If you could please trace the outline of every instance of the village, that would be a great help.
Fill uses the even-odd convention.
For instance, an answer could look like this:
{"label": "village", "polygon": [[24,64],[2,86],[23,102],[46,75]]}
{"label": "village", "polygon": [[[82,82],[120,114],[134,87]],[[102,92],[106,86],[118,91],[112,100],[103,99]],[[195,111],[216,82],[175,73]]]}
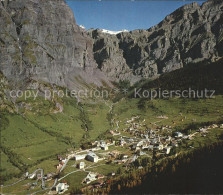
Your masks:
{"label": "village", "polygon": [[[122,127],[119,126],[121,121],[115,119],[113,122],[117,127],[107,132],[108,134],[107,138],[90,142],[85,145],[85,148],[80,148],[76,150],[71,150],[66,154],[58,154],[56,157],[58,164],[54,166],[55,172],[44,173],[44,170],[40,168],[31,173],[26,172],[22,179],[13,184],[3,187],[8,187],[25,180],[31,181],[27,185],[28,189],[34,191],[34,194],[48,190],[49,190],[49,194],[62,194],[69,190],[71,185],[79,185],[79,186],[83,193],[86,190],[93,190],[104,187],[109,182],[111,177],[114,177],[124,171],[130,171],[132,167],[141,169],[153,161],[167,157],[171,155],[177,155],[176,150],[181,151],[181,145],[200,137],[206,137],[208,133],[210,133],[212,129],[223,129],[223,125],[212,124],[208,126],[201,127],[197,130],[189,131],[191,133],[185,133],[174,130],[170,125],[158,125],[157,123],[168,119],[167,116],[157,116],[157,122],[151,123],[151,128],[148,127],[145,119],[142,119],[138,116],[132,116],[131,118],[124,121],[122,121]],[[75,184],[73,182],[69,182],[69,177],[75,178]],[[188,149],[193,148],[193,146],[187,145]],[[82,176],[77,176],[79,172]]]}
{"label": "village", "polygon": [[[115,121],[117,128],[109,132],[113,139],[99,140],[89,143],[88,149],[81,149],[73,151],[65,155],[57,155],[58,165],[56,166],[57,174],[65,171],[68,167],[72,167],[74,170],[67,173],[60,178],[56,178],[52,187],[50,187],[50,194],[61,194],[65,192],[69,189],[69,185],[65,178],[72,174],[74,178],[76,173],[81,171],[86,173],[86,177],[80,179],[79,183],[83,186],[81,190],[88,189],[93,190],[104,186],[110,177],[115,177],[116,173],[113,169],[106,175],[97,171],[99,167],[105,167],[111,164],[118,165],[121,169],[128,170],[134,163],[138,159],[146,158],[148,164],[155,157],[162,158],[172,154],[174,149],[180,147],[182,142],[192,140],[197,136],[204,137],[209,133],[211,129],[219,128],[223,129],[223,125],[212,124],[212,125],[203,127],[187,135],[180,132],[173,132],[172,127],[167,125],[161,126],[153,124],[157,128],[146,128],[145,119],[141,120],[139,116],[135,116],[130,119],[126,120],[125,124],[126,128],[118,131],[119,121]],[[50,181],[55,175],[55,173],[48,173],[47,175],[37,174],[36,170],[32,175],[27,174],[28,178],[34,180],[32,179],[42,180],[42,188],[47,189],[43,181]],[[168,119],[168,116],[160,116],[156,118],[162,120]],[[142,165],[138,165],[138,169],[143,168]]]}

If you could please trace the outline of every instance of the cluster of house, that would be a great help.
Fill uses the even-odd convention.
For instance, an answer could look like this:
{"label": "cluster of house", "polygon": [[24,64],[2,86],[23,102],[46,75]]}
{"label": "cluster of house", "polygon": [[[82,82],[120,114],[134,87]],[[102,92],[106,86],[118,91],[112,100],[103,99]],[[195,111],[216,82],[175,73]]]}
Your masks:
{"label": "cluster of house", "polygon": [[65,163],[66,163],[67,159],[62,157],[61,155],[58,155],[57,158],[59,162],[60,163],[56,166],[57,170],[61,170]]}
{"label": "cluster of house", "polygon": [[121,155],[121,157],[116,158],[113,162],[118,164],[122,164],[125,163],[125,165],[131,164],[131,163],[135,162],[135,161],[139,156],[147,154],[142,152],[139,154],[140,153],[136,154],[135,154],[131,156],[126,155],[128,154]]}
{"label": "cluster of house", "polygon": [[131,119],[126,121],[127,124],[131,123],[140,118],[139,116],[133,116]]}
{"label": "cluster of house", "polygon": [[[130,133],[130,135],[135,136],[134,138],[125,138],[124,136],[120,138],[119,142],[120,146],[129,145],[130,143],[130,146],[131,150],[140,151],[144,150],[157,151],[163,152],[167,154],[169,154],[171,150],[172,147],[178,147],[179,143],[184,139],[191,140],[196,134],[197,133],[193,133],[189,135],[184,135],[180,132],[178,132],[172,133],[172,129],[171,126],[165,125],[167,126],[162,126],[158,127],[155,129],[142,130],[145,125],[144,125],[138,121],[136,123],[136,119],[139,119],[138,115],[137,117],[133,117],[125,123],[129,125],[130,126],[122,131]],[[215,124],[214,124],[207,127],[199,129],[199,132],[204,134],[208,132],[206,131],[209,129],[217,128],[218,127],[223,128],[223,124],[219,126]],[[173,135],[171,136],[161,136],[163,130],[165,130],[171,134]],[[168,119],[168,117],[166,116],[160,116],[156,118],[164,119]]]}
{"label": "cluster of house", "polygon": [[[152,129],[146,130],[138,130],[144,125],[137,123],[135,123],[135,119],[138,119],[138,117],[133,117],[132,119],[127,121],[126,123],[129,124],[130,122],[130,127],[124,130],[125,131],[130,133],[130,134],[135,136],[135,138],[129,138],[126,139],[122,136],[119,143],[121,147],[122,146],[126,145],[131,144],[130,146],[131,150],[140,151],[140,154],[142,150],[159,151],[168,154],[170,153],[172,147],[178,147],[179,143],[184,139],[191,140],[198,133],[193,133],[189,135],[184,135],[180,132],[176,132],[172,133],[172,131],[171,126],[165,125],[167,126],[160,126],[153,130]],[[223,124],[221,125],[211,124],[213,125],[211,125],[207,127],[201,128],[197,131],[203,135],[206,136],[207,130],[210,129],[218,128],[223,128]],[[161,134],[163,130],[167,130],[169,133],[174,134],[171,136],[161,136]],[[168,117],[164,116],[159,116],[158,118],[164,119],[168,119]],[[137,136],[139,139],[136,138]]]}
{"label": "cluster of house", "polygon": [[[136,121],[140,117],[136,116],[127,121],[126,124],[130,125],[129,128],[122,130],[130,133],[131,137],[123,136],[116,130],[110,132],[113,136],[118,135],[121,137],[112,143],[103,141],[104,140],[92,142],[92,148],[88,150],[82,151],[78,153],[73,153],[68,156],[68,159],[73,159],[77,161],[81,161],[78,165],[78,169],[85,169],[85,163],[81,160],[87,160],[96,163],[100,160],[105,159],[100,157],[94,152],[100,150],[108,150],[110,145],[118,145],[122,147],[129,147],[134,153],[131,157],[126,154],[122,154],[118,151],[110,151],[105,154],[115,163],[131,163],[135,161],[138,157],[144,155],[148,155],[146,151],[155,151],[156,153],[169,155],[173,147],[177,147],[184,139],[191,140],[196,134],[201,133],[201,135],[206,134],[208,129],[218,128],[223,128],[223,124],[218,126],[219,125],[214,124],[207,127],[201,128],[196,132],[189,135],[185,135],[180,132],[172,132],[171,126],[166,125],[166,126],[157,127],[156,129],[147,129],[143,123]],[[99,180],[104,178],[104,176],[97,173],[89,172],[85,179],[81,182],[88,184],[94,181],[98,181],[97,182],[86,187],[87,188],[92,189],[102,187],[105,181]],[[59,184],[57,191],[58,193],[64,191],[62,190],[67,189],[65,184]],[[63,157],[58,157],[60,163],[57,168],[61,168],[67,160],[62,158]],[[166,119],[169,117],[163,116],[158,117],[162,119]],[[166,135],[162,133],[165,129],[169,135]],[[147,130],[141,130],[145,128]]]}
{"label": "cluster of house", "polygon": [[[145,119],[141,122],[135,120],[140,118],[137,116],[138,117],[134,117],[130,120],[127,120],[126,125],[128,125],[129,126],[125,129],[123,129],[124,132],[128,132],[131,135],[139,137],[148,136],[148,133],[158,133],[161,131],[159,130],[164,130],[171,131],[171,126],[165,125],[167,126],[162,126],[155,128],[157,129],[151,130],[152,129],[148,130],[145,130],[147,127],[145,123],[144,124],[145,120]],[[165,116],[158,116],[163,119],[164,118],[169,118]]]}
{"label": "cluster of house", "polygon": [[41,176],[43,175],[40,173],[35,172],[31,174],[27,174],[29,173],[27,171],[26,175],[28,179],[33,179],[42,180],[42,179],[46,181],[48,181],[52,180],[53,176],[55,176],[55,173],[49,173],[45,175]]}
{"label": "cluster of house", "polygon": [[82,182],[88,184],[94,181],[99,180],[104,178],[105,176],[101,174],[90,172],[88,174]]}
{"label": "cluster of house", "polygon": [[209,132],[207,131],[211,129],[219,128],[223,129],[223,124],[219,125],[215,124],[211,124],[213,125],[206,126],[202,128],[201,128],[196,132],[199,132],[203,134],[203,136],[207,136],[205,135]]}
{"label": "cluster of house", "polygon": [[147,150],[154,151],[152,150],[160,151],[164,150],[166,154],[169,154],[171,149],[174,145],[176,148],[178,145],[177,139],[175,139],[169,136],[165,137],[153,136],[149,138],[147,135],[146,138],[142,139],[138,139],[128,138],[126,139],[122,137],[120,140],[120,145],[122,146],[127,145],[129,146],[131,150],[133,150],[139,154],[140,156],[145,154],[145,153],[141,151],[145,150]]}
{"label": "cluster of house", "polygon": [[[163,126],[153,130],[152,129],[142,130],[138,130],[143,128],[139,128],[145,126],[145,125],[138,123],[134,121],[140,117],[133,117],[132,119],[127,121],[126,123],[131,125],[128,128],[123,131],[131,133],[129,134],[136,137],[132,138],[128,138],[124,137],[124,136],[120,138],[120,143],[119,141],[120,146],[128,145],[131,149],[132,150],[139,151],[138,154],[143,154],[142,150],[159,151],[168,154],[170,153],[172,147],[178,147],[178,145],[182,138],[186,139],[186,137],[180,132],[176,132],[173,137],[171,136],[161,136],[161,131],[166,130],[172,133],[171,126]],[[160,118],[167,118],[164,116],[160,116]]]}
{"label": "cluster of house", "polygon": [[108,150],[108,147],[115,144],[114,142],[110,143],[112,142],[106,142],[103,140],[99,141],[92,142],[92,146],[93,146],[92,150],[94,151],[102,149],[103,150]]}
{"label": "cluster of house", "polygon": [[[114,142],[112,143],[108,143],[102,140],[100,141],[96,141],[92,143],[93,148],[89,149],[88,152],[89,153],[79,154],[75,154],[75,153],[69,156],[69,158],[71,158],[77,161],[84,160],[84,159],[89,161],[97,163],[99,160],[103,160],[103,158],[101,158],[94,152],[100,150],[106,150],[104,151],[108,150],[109,146],[116,144]],[[84,164],[82,161],[79,165],[79,168],[82,169],[84,168]]]}

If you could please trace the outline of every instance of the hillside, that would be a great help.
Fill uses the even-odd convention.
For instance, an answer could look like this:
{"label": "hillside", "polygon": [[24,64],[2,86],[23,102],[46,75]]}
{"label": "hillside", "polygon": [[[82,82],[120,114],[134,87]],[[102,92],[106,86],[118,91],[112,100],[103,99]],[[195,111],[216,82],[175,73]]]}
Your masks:
{"label": "hillside", "polygon": [[[110,122],[107,117],[109,108],[103,102],[95,104],[90,104],[86,103],[82,104],[78,104],[73,98],[67,98],[59,99],[52,101],[47,101],[40,97],[39,97],[34,101],[31,97],[29,100],[25,101],[21,99],[16,101],[16,103],[11,105],[14,109],[10,110],[5,107],[1,109],[1,125],[0,129],[1,139],[1,144],[0,148],[1,156],[1,169],[0,173],[1,177],[1,182],[7,181],[22,174],[28,170],[32,170],[37,166],[42,166],[48,171],[57,171],[51,163],[56,163],[56,155],[65,153],[69,150],[79,149],[81,145],[88,141],[92,141],[105,132],[110,129]],[[64,110],[61,112],[57,106],[59,101]]]}
{"label": "hillside", "polygon": [[187,90],[190,88],[194,90],[204,90],[206,89],[211,90],[215,90],[215,95],[223,94],[223,88],[222,90],[223,82],[223,76],[222,78],[223,72],[223,59],[219,60],[219,61],[211,63],[202,63],[191,64],[186,67],[182,69],[176,70],[172,72],[161,75],[158,79],[152,80],[142,81],[138,83],[133,87],[145,89],[149,90],[150,89],[159,89],[159,88],[163,90]]}

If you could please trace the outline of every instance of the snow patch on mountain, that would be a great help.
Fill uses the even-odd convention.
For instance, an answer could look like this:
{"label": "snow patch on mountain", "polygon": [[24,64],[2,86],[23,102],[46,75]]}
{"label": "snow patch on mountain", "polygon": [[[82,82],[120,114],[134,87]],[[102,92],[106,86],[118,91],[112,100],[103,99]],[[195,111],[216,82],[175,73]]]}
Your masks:
{"label": "snow patch on mountain", "polygon": [[83,29],[86,29],[85,26],[81,25],[79,27]]}
{"label": "snow patch on mountain", "polygon": [[104,29],[102,29],[102,32],[105,33],[114,35],[118,34],[122,32],[128,32],[128,30],[125,30],[125,29],[121,31],[112,31]]}

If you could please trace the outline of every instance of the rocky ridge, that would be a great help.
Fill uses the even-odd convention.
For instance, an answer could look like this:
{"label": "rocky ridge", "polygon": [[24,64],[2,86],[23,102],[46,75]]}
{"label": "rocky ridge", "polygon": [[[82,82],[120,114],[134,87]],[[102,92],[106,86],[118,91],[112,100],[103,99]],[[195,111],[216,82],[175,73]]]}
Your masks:
{"label": "rocky ridge", "polygon": [[214,62],[223,56],[223,1],[209,1],[200,6],[199,4],[195,3],[188,4],[178,9],[168,16],[161,22],[157,25],[147,30],[136,30],[128,32],[123,32],[116,35],[113,35],[106,33],[99,29],[92,29],[87,32],[94,40],[94,45],[93,49],[94,53],[94,57],[100,69],[112,80],[118,81],[121,80],[129,80],[133,82],[143,78],[156,78],[161,74],[182,68],[188,64],[206,61]]}

